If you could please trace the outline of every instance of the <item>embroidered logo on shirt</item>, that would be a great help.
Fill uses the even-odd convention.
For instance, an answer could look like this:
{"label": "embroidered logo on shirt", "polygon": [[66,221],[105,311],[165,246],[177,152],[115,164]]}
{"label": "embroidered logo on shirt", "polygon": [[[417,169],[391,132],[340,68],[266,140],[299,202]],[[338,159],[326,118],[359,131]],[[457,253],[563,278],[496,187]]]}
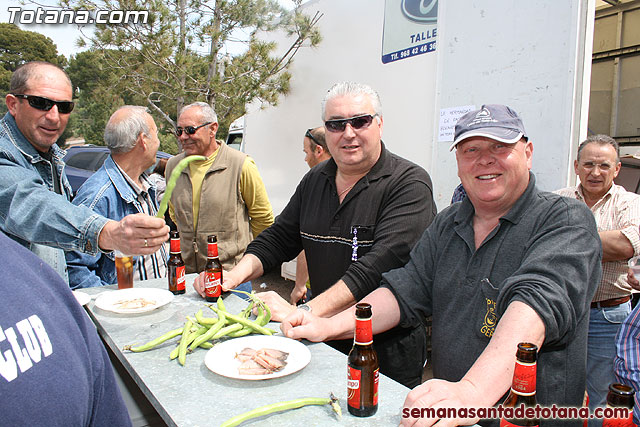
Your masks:
{"label": "embroidered logo on shirt", "polygon": [[480,331],[482,334],[489,338],[491,338],[495,330],[498,320],[495,310],[496,308],[496,301],[486,298],[485,298],[487,309],[486,313],[484,317],[484,321]]}

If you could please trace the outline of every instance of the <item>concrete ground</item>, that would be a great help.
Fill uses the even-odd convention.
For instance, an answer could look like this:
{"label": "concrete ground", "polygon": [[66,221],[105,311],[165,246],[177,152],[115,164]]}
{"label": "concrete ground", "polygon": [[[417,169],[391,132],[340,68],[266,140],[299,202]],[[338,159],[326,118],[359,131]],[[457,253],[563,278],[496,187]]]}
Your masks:
{"label": "concrete ground", "polygon": [[281,296],[288,301],[290,296],[290,293],[294,286],[294,282],[283,278],[280,273],[280,268],[277,268],[252,281],[253,289],[257,292],[275,291]]}
{"label": "concrete ground", "polygon": [[[275,291],[286,300],[289,301],[290,293],[294,286],[294,282],[286,279],[281,276],[280,267],[265,274],[259,278],[252,281],[253,289],[257,292]],[[433,377],[431,366],[429,360],[423,372],[423,382]]]}

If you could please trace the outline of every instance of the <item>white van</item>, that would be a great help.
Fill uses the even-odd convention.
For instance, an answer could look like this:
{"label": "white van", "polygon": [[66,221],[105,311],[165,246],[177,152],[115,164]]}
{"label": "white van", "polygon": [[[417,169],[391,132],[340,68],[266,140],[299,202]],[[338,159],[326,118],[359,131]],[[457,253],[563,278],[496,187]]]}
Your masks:
{"label": "white van", "polygon": [[227,145],[238,150],[239,151],[244,152],[245,148],[244,140],[243,138],[245,117],[241,115],[241,117],[233,121],[230,126],[226,141]]}

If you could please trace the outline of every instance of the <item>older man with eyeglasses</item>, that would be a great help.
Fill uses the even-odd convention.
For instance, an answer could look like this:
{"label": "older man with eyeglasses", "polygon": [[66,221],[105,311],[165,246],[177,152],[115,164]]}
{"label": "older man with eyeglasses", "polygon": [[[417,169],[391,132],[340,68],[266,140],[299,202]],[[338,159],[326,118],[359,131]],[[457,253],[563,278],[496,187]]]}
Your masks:
{"label": "older man with eyeglasses", "polygon": [[[305,250],[313,300],[296,308],[310,311],[319,316],[328,317],[349,307],[378,287],[382,273],[401,266],[408,261],[411,248],[436,214],[430,177],[424,169],[388,151],[381,139],[383,126],[382,109],[378,95],[370,86],[344,81],[331,88],[324,99],[322,113],[327,145],[332,158],[313,168],[303,177],[290,201],[274,224],[249,245],[245,255],[238,265],[224,277],[223,288],[230,289],[275,267],[284,261],[292,260],[301,250]],[[381,372],[410,387],[420,384],[426,353],[426,331],[422,321],[405,327],[398,327],[374,337],[374,345],[379,355]],[[269,304],[275,320],[282,320],[298,310],[274,292],[259,294]],[[354,342],[348,339],[328,343],[346,353]],[[193,285],[202,295],[203,275]]]}
{"label": "older man with eyeglasses", "polygon": [[[574,170],[580,181],[578,185],[557,190],[558,194],[578,200],[590,208],[596,221],[603,251],[602,278],[590,306],[589,330],[587,356],[587,389],[590,410],[607,405],[608,385],[616,381],[614,374],[614,361],[616,357],[615,338],[622,323],[631,312],[631,299],[632,287],[627,277],[629,259],[640,254],[640,196],[613,182],[621,168],[618,143],[609,135],[591,135],[579,145],[574,166]],[[589,420],[589,427],[602,426],[602,420]]]}
{"label": "older man with eyeglasses", "polygon": [[[180,113],[177,122],[176,135],[183,152],[168,161],[165,173],[168,178],[179,161],[188,156],[197,155],[205,156],[207,160],[191,162],[178,178],[170,203],[169,212],[180,233],[182,254],[188,273],[203,272],[207,258],[207,236],[212,234],[217,236],[220,260],[225,270],[230,270],[238,263],[251,240],[273,223],[272,208],[255,162],[245,154],[227,146],[224,142],[216,139],[218,127],[217,115],[211,106],[203,102],[196,102],[184,107]],[[251,291],[251,283],[245,283],[242,290]]]}
{"label": "older man with eyeglasses", "polygon": [[73,250],[95,255],[117,249],[127,253],[138,255],[154,253],[168,238],[169,229],[162,220],[144,214],[130,215],[119,221],[113,221],[99,215],[85,207],[74,206],[70,201],[72,192],[64,171],[63,152],[56,143],[65,129],[74,106],[72,99],[72,84],[65,71],[53,64],[35,61],[20,66],[13,74],[10,81],[10,92],[4,98],[9,111],[0,121],[0,228],[9,236],[38,255],[49,264],[68,282],[68,278],[64,251]]}
{"label": "older man with eyeglasses", "polygon": [[[84,182],[77,192],[73,201],[75,205],[87,206],[97,213],[108,218],[118,220],[129,214],[140,213],[156,215],[158,208],[156,197],[156,188],[149,179],[146,170],[155,164],[157,151],[160,145],[156,123],[145,107],[126,105],[119,108],[111,115],[104,132],[104,140],[110,151],[110,155],[96,172]],[[71,289],[109,285],[117,282],[115,255],[102,253],[94,256],[69,250],[66,254],[69,276],[69,282]],[[165,244],[158,252],[142,257],[135,257],[134,280],[144,280],[166,277],[167,248]]]}

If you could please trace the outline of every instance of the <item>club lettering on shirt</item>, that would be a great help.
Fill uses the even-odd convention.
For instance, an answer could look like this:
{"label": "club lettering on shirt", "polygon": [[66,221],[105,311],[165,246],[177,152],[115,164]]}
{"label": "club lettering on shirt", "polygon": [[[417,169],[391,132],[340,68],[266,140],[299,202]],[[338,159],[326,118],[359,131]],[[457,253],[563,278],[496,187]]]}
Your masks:
{"label": "club lettering on shirt", "polygon": [[37,336],[44,355],[46,357],[50,355],[53,351],[51,342],[42,322],[40,318],[36,315],[29,316],[29,321]]}
{"label": "club lettering on shirt", "polygon": [[[32,367],[34,363],[38,363],[42,360],[42,356],[46,357],[52,354],[53,350],[51,342],[41,319],[36,315],[32,315],[28,319],[24,319],[16,323],[15,328],[11,327],[4,329],[0,326],[0,375],[8,382],[15,380],[18,376],[18,367],[21,374]],[[17,329],[20,334],[21,340],[19,340],[15,330]],[[11,348],[6,350],[7,344]]]}
{"label": "club lettering on shirt", "polygon": [[37,342],[34,331],[29,322],[27,318],[15,324],[22,337],[25,344],[26,349],[30,357],[33,362],[38,363],[41,359],[41,355],[42,353],[40,347]]}

